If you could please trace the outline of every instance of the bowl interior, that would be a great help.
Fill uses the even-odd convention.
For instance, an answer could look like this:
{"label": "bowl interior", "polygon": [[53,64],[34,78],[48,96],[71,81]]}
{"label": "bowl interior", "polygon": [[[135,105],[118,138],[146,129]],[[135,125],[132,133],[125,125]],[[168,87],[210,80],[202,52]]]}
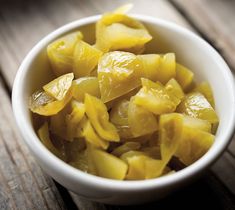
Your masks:
{"label": "bowl interior", "polygon": [[[227,129],[227,123],[231,121],[231,113],[234,109],[233,106],[234,102],[232,86],[230,82],[231,76],[221,63],[221,59],[219,56],[215,56],[215,52],[207,46],[204,42],[199,44],[196,37],[192,37],[178,31],[174,31],[174,28],[169,28],[162,24],[156,25],[156,23],[146,22],[148,21],[142,21],[148,29],[153,37],[153,40],[147,45],[145,53],[163,53],[172,52],[176,53],[176,58],[178,62],[190,68],[195,73],[196,81],[208,81],[212,87],[215,99],[216,109],[220,119],[220,123],[218,128],[216,141],[220,141],[220,138]],[[25,113],[28,119],[31,120],[30,113],[27,107],[27,99],[32,93],[34,91],[40,88],[45,84],[50,81],[53,77],[47,57],[46,51],[46,47],[48,43],[44,43],[38,54],[34,58],[30,64],[28,72],[25,76],[23,85],[24,96],[25,100],[24,101]],[[88,24],[65,32],[59,35],[52,36],[48,39],[49,43],[65,34],[78,30],[83,32],[85,40],[91,44],[95,42],[95,23],[90,23]]]}

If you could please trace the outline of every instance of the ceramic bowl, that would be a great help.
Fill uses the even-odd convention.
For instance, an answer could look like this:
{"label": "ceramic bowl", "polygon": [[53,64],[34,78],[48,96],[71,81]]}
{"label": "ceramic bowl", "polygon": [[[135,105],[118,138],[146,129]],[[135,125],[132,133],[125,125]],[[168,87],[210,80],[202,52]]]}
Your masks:
{"label": "ceramic bowl", "polygon": [[162,53],[171,52],[175,52],[177,61],[192,69],[195,74],[197,81],[205,80],[209,82],[213,90],[217,112],[220,119],[220,123],[216,135],[215,142],[208,152],[201,158],[193,164],[182,170],[173,174],[150,180],[136,181],[119,181],[107,179],[87,174],[72,167],[59,159],[46,149],[39,139],[33,127],[31,114],[28,108],[28,100],[30,95],[37,89],[49,81],[52,77],[46,53],[46,49],[47,45],[56,39],[66,34],[76,30],[81,30],[84,34],[86,42],[94,43],[95,35],[95,23],[101,16],[94,16],[78,20],[62,27],[51,33],[44,38],[31,50],[22,63],[19,69],[14,83],[12,99],[14,114],[19,128],[24,139],[31,151],[33,155],[45,172],[62,185],[81,196],[96,201],[112,204],[136,204],[159,199],[165,196],[188,183],[196,178],[218,158],[225,149],[231,138],[234,130],[235,118],[235,92],[233,75],[225,62],[219,54],[206,42],[197,35],[182,27],[173,23],[163,20],[141,15],[134,15],[134,17],[144,23],[153,37],[153,39],[147,46],[147,52]]}

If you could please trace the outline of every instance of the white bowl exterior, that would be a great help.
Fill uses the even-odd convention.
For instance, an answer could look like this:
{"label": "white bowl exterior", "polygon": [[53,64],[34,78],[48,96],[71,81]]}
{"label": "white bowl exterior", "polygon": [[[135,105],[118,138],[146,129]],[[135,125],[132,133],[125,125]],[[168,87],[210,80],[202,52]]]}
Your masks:
{"label": "white bowl exterior", "polygon": [[228,67],[221,57],[210,45],[193,33],[173,23],[162,20],[140,15],[133,16],[143,22],[155,39],[147,46],[148,52],[175,52],[178,61],[191,68],[195,73],[198,80],[203,80],[207,81],[211,84],[215,98],[216,110],[220,119],[220,124],[216,136],[216,141],[210,150],[199,160],[190,166],[174,174],[150,180],[138,181],[123,181],[109,180],[84,173],[70,166],[59,159],[49,152],[39,140],[32,126],[31,115],[28,106],[28,99],[30,95],[36,89],[47,82],[51,78],[49,72],[49,66],[46,55],[46,46],[55,39],[64,34],[85,26],[85,33],[89,41],[93,41],[94,31],[90,33],[89,28],[94,26],[90,25],[98,20],[100,16],[94,16],[76,21],[62,27],[48,35],[35,46],[29,53],[24,60],[19,69],[14,83],[12,99],[13,103],[13,109],[18,126],[25,141],[41,166],[47,173],[64,186],[81,196],[98,201],[113,204],[134,204],[141,203],[160,198],[168,194],[179,186],[181,186],[194,178],[212,163],[223,152],[232,136],[235,122],[235,111],[234,106],[235,102],[234,83],[233,77]]}

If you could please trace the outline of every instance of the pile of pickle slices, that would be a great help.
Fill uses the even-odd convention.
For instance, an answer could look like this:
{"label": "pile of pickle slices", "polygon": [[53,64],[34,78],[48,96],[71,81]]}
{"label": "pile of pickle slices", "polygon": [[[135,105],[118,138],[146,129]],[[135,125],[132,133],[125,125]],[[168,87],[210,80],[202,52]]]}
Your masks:
{"label": "pile of pickle slices", "polygon": [[45,85],[39,90],[32,94],[29,101],[29,107],[32,112],[43,117],[43,122],[37,132],[42,142],[52,153],[74,167],[91,174],[107,178],[121,180],[141,180],[159,177],[177,171],[172,162],[179,162],[182,166],[187,166],[193,163],[205,154],[214,142],[214,136],[219,120],[214,108],[214,102],[212,90],[207,82],[196,84],[194,80],[194,75],[192,71],[176,62],[175,53],[159,54],[143,54],[145,50],[145,44],[151,41],[152,37],[142,23],[126,15],[129,4],[109,13],[104,14],[96,24],[96,42],[93,46],[83,40],[83,34],[79,31],[71,33],[51,43],[47,48],[48,58],[51,64],[51,68],[57,78]]}

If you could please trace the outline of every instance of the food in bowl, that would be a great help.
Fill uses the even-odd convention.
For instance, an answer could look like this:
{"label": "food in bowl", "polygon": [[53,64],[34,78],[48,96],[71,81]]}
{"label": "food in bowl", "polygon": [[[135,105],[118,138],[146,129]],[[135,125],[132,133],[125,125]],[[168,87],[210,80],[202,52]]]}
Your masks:
{"label": "food in bowl", "polygon": [[145,46],[153,38],[142,23],[124,14],[126,7],[122,7],[111,13],[105,13],[96,25],[96,43],[92,45],[83,41],[83,34],[79,31],[64,36],[50,44],[47,48],[48,58],[51,64],[51,68],[56,78],[31,95],[29,103],[29,107],[32,112],[41,116],[40,125],[37,129],[38,135],[44,145],[58,157],[74,167],[91,174],[111,179],[126,180],[139,180],[155,178],[177,171],[176,164],[184,167],[193,163],[205,154],[214,142],[214,135],[219,122],[218,117],[214,109],[215,105],[212,91],[208,82],[196,84],[194,80],[194,73],[186,67],[176,62],[176,55],[171,52],[164,54],[144,54]]}

